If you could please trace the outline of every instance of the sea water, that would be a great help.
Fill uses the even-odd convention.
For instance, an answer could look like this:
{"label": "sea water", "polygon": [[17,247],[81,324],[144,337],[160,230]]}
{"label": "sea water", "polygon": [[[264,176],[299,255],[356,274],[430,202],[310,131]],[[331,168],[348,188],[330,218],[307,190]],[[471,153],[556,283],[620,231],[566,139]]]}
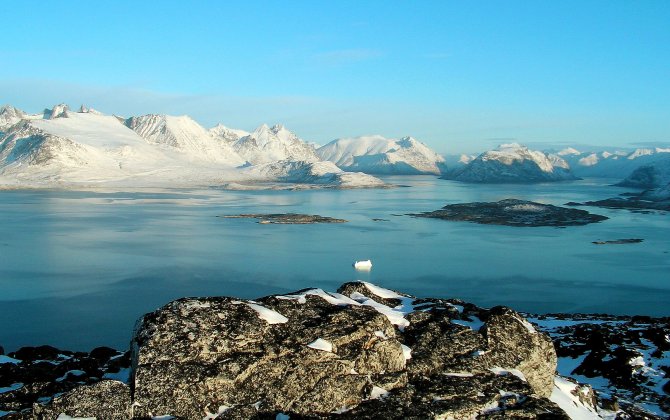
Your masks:
{"label": "sea water", "polygon": [[[226,191],[215,189],[126,192],[96,191],[0,191],[0,343],[8,352],[24,345],[46,344],[84,351],[102,345],[126,349],[136,318],[178,297],[228,295],[249,298],[313,287],[334,291],[340,283],[360,279],[420,296],[460,298],[483,306],[506,305],[525,312],[592,312],[670,316],[670,214],[658,212],[646,213],[596,208],[586,209],[611,218],[601,223],[566,228],[497,226],[411,217],[406,214],[435,210],[447,204],[517,198],[552,204],[608,198],[628,190],[610,186],[613,180],[592,179],[570,182],[530,185],[475,185],[447,181],[428,176],[384,178],[399,187],[390,189],[277,191]],[[229,219],[216,216],[246,213],[291,213],[315,214],[346,219],[345,224],[284,225],[260,224],[254,219]],[[594,245],[592,241],[642,237],[642,244]],[[356,272],[352,262],[368,259],[374,263],[371,272]]]}

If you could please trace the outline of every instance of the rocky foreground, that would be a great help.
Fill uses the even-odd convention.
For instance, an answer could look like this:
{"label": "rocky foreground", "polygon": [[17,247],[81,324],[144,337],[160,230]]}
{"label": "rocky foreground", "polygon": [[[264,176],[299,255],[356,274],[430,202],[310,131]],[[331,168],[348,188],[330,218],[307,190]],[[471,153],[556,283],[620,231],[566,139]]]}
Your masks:
{"label": "rocky foreground", "polygon": [[[48,347],[28,348],[0,357],[0,414],[10,419],[93,417],[100,419],[159,418],[209,419],[428,418],[544,418],[548,419],[587,418],[659,418],[642,410],[652,399],[649,393],[628,394],[617,403],[615,392],[599,397],[590,387],[557,375],[557,356],[581,358],[579,366],[602,355],[603,365],[592,360],[575,375],[623,378],[617,384],[627,381],[625,373],[618,376],[606,372],[608,357],[635,373],[639,355],[616,349],[637,338],[654,343],[662,361],[669,344],[667,323],[650,333],[635,333],[623,336],[600,333],[591,337],[585,322],[571,323],[554,316],[528,319],[505,306],[486,309],[455,299],[419,299],[362,282],[344,283],[335,294],[311,288],[286,295],[243,301],[230,297],[186,298],[175,301],[139,319],[128,354],[100,347],[89,354],[65,352]],[[666,401],[655,396],[656,409],[667,410]],[[554,332],[555,342],[539,328]],[[623,324],[618,319],[606,319],[615,325]],[[604,319],[597,324],[609,329]]]}
{"label": "rocky foreground", "polygon": [[439,210],[411,215],[416,217],[433,218],[455,221],[464,221],[477,223],[523,227],[533,227],[548,226],[559,227],[585,225],[609,219],[607,217],[591,213],[587,211],[550,205],[529,201],[514,199],[505,199],[497,202],[482,202],[464,203],[448,205]]}

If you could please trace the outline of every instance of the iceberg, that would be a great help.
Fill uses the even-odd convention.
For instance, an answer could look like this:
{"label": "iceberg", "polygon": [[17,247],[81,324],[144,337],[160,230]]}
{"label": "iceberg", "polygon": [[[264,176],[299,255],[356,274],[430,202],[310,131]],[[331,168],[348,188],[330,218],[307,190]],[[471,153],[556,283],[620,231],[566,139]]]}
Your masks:
{"label": "iceberg", "polygon": [[355,261],[353,265],[356,270],[361,270],[368,271],[372,268],[372,264],[371,260],[362,260],[360,261]]}

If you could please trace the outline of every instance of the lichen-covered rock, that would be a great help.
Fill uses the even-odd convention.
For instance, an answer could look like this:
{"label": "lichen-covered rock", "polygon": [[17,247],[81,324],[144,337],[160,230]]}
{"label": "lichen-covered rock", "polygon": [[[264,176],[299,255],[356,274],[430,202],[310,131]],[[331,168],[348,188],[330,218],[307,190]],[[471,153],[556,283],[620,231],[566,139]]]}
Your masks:
{"label": "lichen-covered rock", "polygon": [[264,409],[300,413],[327,413],[358,404],[368,396],[374,385],[370,374],[401,372],[405,367],[405,358],[394,328],[385,316],[371,308],[326,302],[323,298],[312,294],[293,297],[268,297],[255,303],[243,302],[230,298],[182,299],[142,318],[133,341],[134,397],[136,402],[152,412],[195,418],[216,411],[218,407],[251,404],[261,401]]}
{"label": "lichen-covered rock", "polygon": [[487,347],[491,351],[483,357],[489,360],[489,364],[508,368],[513,368],[521,371],[530,385],[538,395],[548,397],[552,391],[557,363],[557,356],[551,340],[546,334],[538,332],[526,319],[509,308],[495,307],[490,310],[482,332],[486,338]]}
{"label": "lichen-covered rock", "polygon": [[72,417],[96,418],[100,419],[119,420],[131,418],[131,404],[130,391],[127,385],[118,381],[104,380],[91,385],[81,386],[61,396],[54,398],[50,405],[43,406],[35,403],[32,416],[36,419],[56,419],[62,414]]}

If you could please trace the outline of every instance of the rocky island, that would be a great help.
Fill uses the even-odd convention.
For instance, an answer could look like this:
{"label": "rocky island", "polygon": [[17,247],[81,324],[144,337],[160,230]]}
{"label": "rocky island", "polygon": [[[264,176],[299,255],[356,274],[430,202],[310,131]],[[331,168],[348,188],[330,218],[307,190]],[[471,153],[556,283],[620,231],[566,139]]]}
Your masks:
{"label": "rocky island", "polygon": [[[363,282],[344,283],[335,294],[312,288],[245,302],[232,297],[182,298],[142,317],[136,325],[129,352],[123,353],[100,347],[89,354],[60,351],[49,347],[27,348],[0,357],[0,413],[9,419],[49,419],[93,416],[100,419],[144,419],[385,418],[596,418],[637,413],[635,418],[659,418],[636,407],[628,400],[617,401],[596,396],[590,387],[556,374],[558,354],[580,357],[588,347],[581,342],[589,339],[586,333],[570,337],[562,327],[576,324],[545,317],[527,318],[505,306],[486,309],[455,299],[417,298]],[[661,343],[660,352],[667,350],[667,325],[641,337]],[[612,356],[627,366],[640,355],[611,348]],[[591,361],[578,374],[608,371]],[[555,342],[539,328],[559,330],[560,341]],[[616,343],[616,334],[607,335]]]}
{"label": "rocky island", "polygon": [[556,206],[529,201],[513,199],[506,199],[496,202],[482,202],[464,203],[448,205],[439,210],[410,215],[415,217],[434,218],[455,221],[465,221],[483,224],[491,224],[524,227],[552,226],[557,227],[584,225],[609,219],[607,217],[591,213],[587,211]]}
{"label": "rocky island", "polygon": [[284,213],[280,214],[248,214],[230,215],[218,216],[216,217],[229,218],[245,218],[258,219],[260,224],[304,224],[327,223],[346,223],[347,220],[315,215],[311,215],[291,213]]}

